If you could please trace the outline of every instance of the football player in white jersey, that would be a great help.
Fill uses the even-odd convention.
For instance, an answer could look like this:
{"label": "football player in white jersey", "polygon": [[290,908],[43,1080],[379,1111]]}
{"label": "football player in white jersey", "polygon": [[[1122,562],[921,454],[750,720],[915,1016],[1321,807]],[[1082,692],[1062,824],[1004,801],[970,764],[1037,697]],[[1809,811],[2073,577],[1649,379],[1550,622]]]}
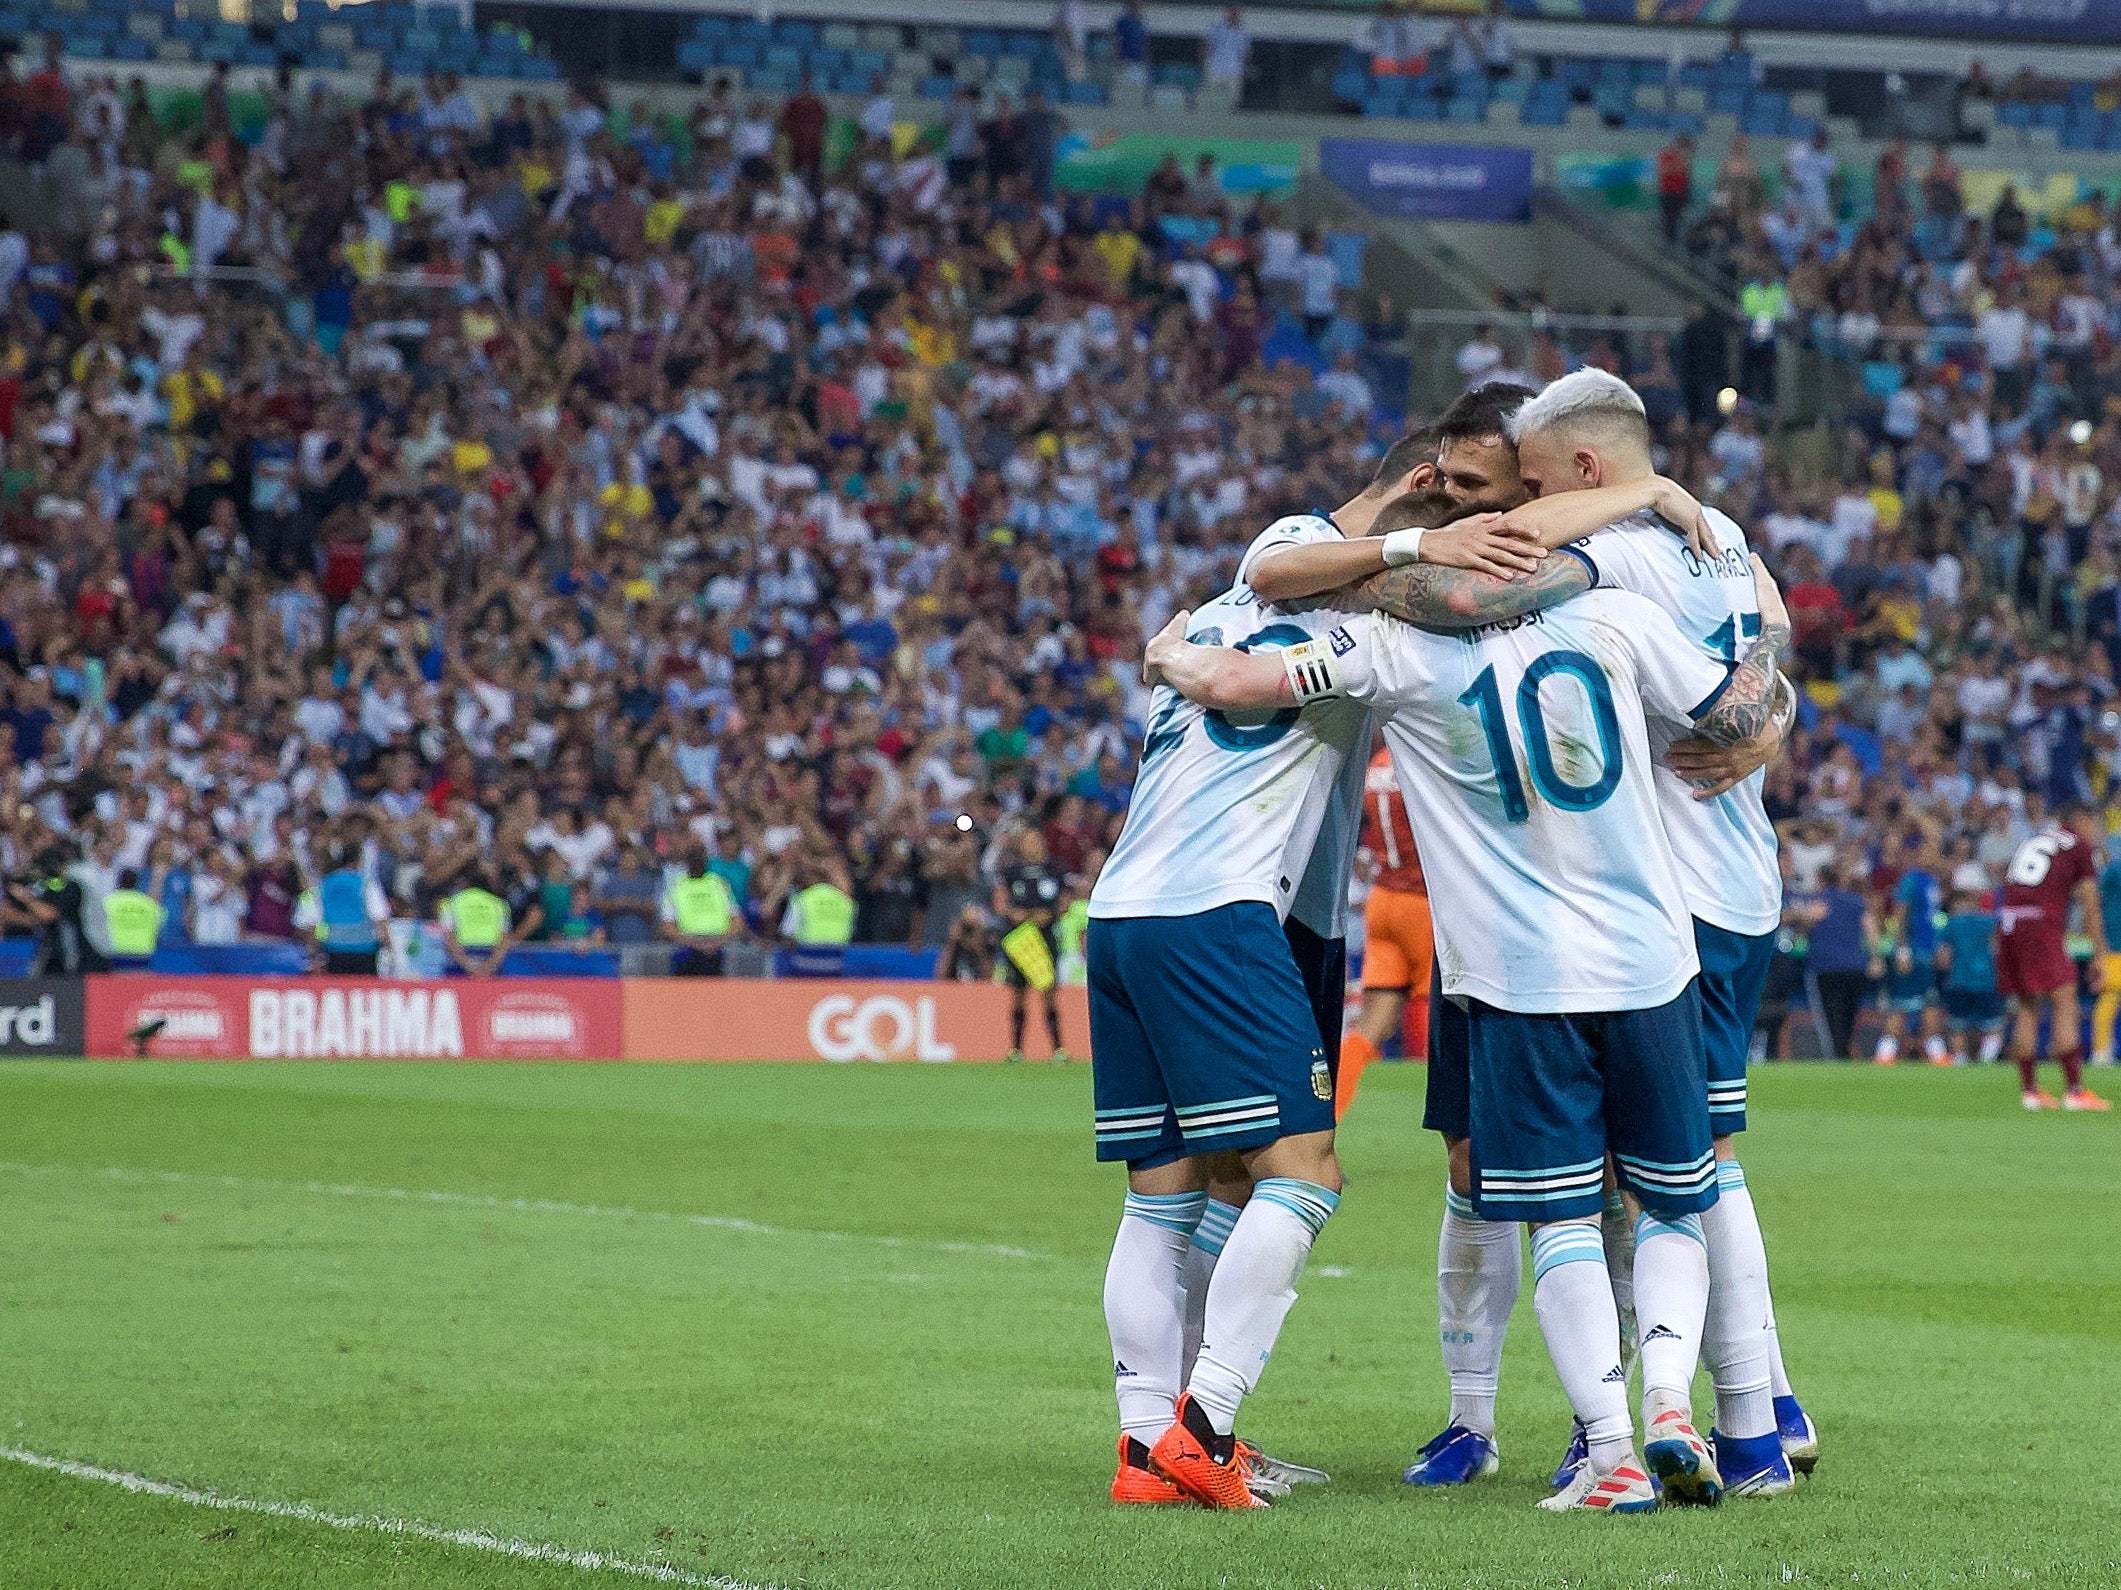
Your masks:
{"label": "football player in white jersey", "polygon": [[[1329,1070],[1338,1059],[1345,994],[1346,900],[1360,810],[1364,755],[1346,760],[1289,903],[1283,929],[1315,1016]],[[1405,435],[1385,453],[1366,488],[1329,514],[1298,514],[1278,519],[1252,541],[1239,561],[1236,583],[1260,599],[1303,598],[1346,582],[1346,574],[1276,584],[1270,573],[1291,549],[1337,547],[1368,537],[1383,506],[1434,479],[1442,436],[1436,428],[1422,428]],[[1218,1153],[1206,1161],[1208,1199],[1185,1253],[1185,1327],[1179,1384],[1191,1374],[1205,1326],[1206,1297],[1224,1246],[1250,1194],[1250,1180],[1238,1155]],[[1515,528],[1481,522],[1435,533],[1423,552],[1430,561],[1518,578],[1536,568],[1543,550]],[[1255,1488],[1268,1495],[1285,1494],[1294,1483],[1324,1483],[1326,1475],[1243,1444]],[[1359,742],[1367,748],[1375,734],[1365,730]],[[1529,393],[1516,390],[1510,406]]]}
{"label": "football player in white jersey", "polygon": [[[1735,1494],[1770,1495],[1789,1488],[1791,1464],[1808,1473],[1817,1457],[1817,1434],[1791,1389],[1782,1365],[1758,1220],[1731,1140],[1745,1125],[1747,1050],[1780,915],[1781,893],[1774,832],[1761,805],[1762,764],[1774,753],[1795,706],[1786,680],[1778,688],[1777,721],[1746,747],[1713,746],[1664,726],[1653,732],[1659,802],[1680,867],[1699,957],[1710,1105],[1723,1198],[1705,1221],[1714,1279],[1706,1352],[1717,1391],[1719,1448]],[[1658,603],[1707,657],[1732,663],[1761,623],[1743,534],[1725,515],[1699,506],[1654,475],[1642,402],[1625,382],[1597,370],[1581,370],[1559,379],[1511,417],[1522,479],[1535,500],[1502,516],[1554,547],[1598,531],[1529,581],[1505,582],[1433,568],[1396,570],[1365,589],[1383,610],[1431,626],[1493,621],[1540,609],[1594,587],[1634,591]],[[1693,528],[1691,541],[1673,533],[1672,520]],[[1646,511],[1613,521],[1638,499]]]}
{"label": "football player in white jersey", "polygon": [[[1438,895],[1452,904],[1437,920],[1444,993],[1465,1003],[1473,1052],[1472,1195],[1483,1217],[1534,1223],[1535,1305],[1564,1386],[1590,1434],[1590,1463],[1548,1506],[1623,1513],[1657,1505],[1648,1475],[1634,1460],[1616,1313],[1598,1233],[1606,1152],[1645,1211],[1635,1269],[1638,1307],[1644,1318],[1645,1458],[1671,1500],[1714,1501],[1722,1482],[1687,1406],[1709,1286],[1699,1215],[1717,1202],[1690,918],[1657,805],[1644,713],[1695,724],[1697,734],[1724,745],[1756,735],[1771,713],[1787,619],[1763,574],[1763,603],[1774,615],[1735,668],[1710,658],[1645,599],[1616,592],[1465,635],[1431,635],[1378,617],[1347,624],[1274,660],[1188,642],[1177,624],[1151,644],[1150,663],[1191,697],[1219,711],[1353,697],[1394,711],[1385,731],[1407,800],[1434,841],[1424,856]],[[1409,523],[1434,522],[1432,505],[1408,503]]]}
{"label": "football player in white jersey", "polygon": [[[1121,1430],[1112,1500],[1133,1505],[1193,1501],[1223,1509],[1266,1505],[1251,1487],[1251,1460],[1235,1443],[1234,1416],[1268,1358],[1314,1240],[1338,1202],[1341,1180],[1333,1148],[1332,1082],[1314,1014],[1281,924],[1346,760],[1367,752],[1368,709],[1347,700],[1243,716],[1203,710],[1168,688],[1155,691],[1137,782],[1122,831],[1090,895],[1087,944],[1097,1159],[1127,1164],[1129,1185],[1104,1290]],[[1190,1371],[1183,1364],[1186,1253],[1207,1204],[1207,1160],[1229,1152],[1241,1155],[1253,1193],[1232,1226],[1206,1292],[1202,1341]],[[1214,646],[1268,652],[1330,632],[1344,614],[1281,614],[1239,585],[1198,610],[1192,633]]]}
{"label": "football player in white jersey", "polygon": [[[1515,1224],[1484,1221],[1472,1209],[1468,1168],[1469,1104],[1465,1024],[1456,1006],[1432,997],[1429,1061],[1423,1125],[1444,1140],[1447,1165],[1446,1206],[1438,1237],[1437,1294],[1442,1354],[1451,1386],[1450,1419],[1404,1472],[1407,1483],[1430,1486],[1464,1483],[1496,1472],[1495,1409],[1505,1333],[1522,1281],[1522,1245]],[[1459,538],[1468,519],[1443,528],[1444,515],[1515,507],[1524,500],[1508,419],[1534,392],[1512,383],[1488,383],[1461,395],[1435,423],[1436,467],[1409,473],[1410,488],[1439,484],[1456,508],[1439,505],[1428,529],[1400,528],[1389,538],[1286,537],[1247,556],[1253,587],[1280,600],[1314,596],[1382,573],[1409,558],[1497,577],[1472,582],[1452,576],[1443,588],[1465,593],[1464,612],[1447,613],[1433,628],[1477,623],[1502,580],[1533,582],[1514,596],[1513,612],[1582,588],[1581,563],[1569,558],[1528,561],[1523,544],[1500,539],[1481,545],[1485,563],[1430,553],[1428,542]],[[1652,507],[1689,526],[1699,526],[1700,505],[1674,483],[1655,478],[1644,487],[1583,493],[1577,506],[1605,513],[1582,526],[1591,529]],[[1633,1231],[1616,1189],[1605,1227],[1627,1339],[1633,1340],[1631,1293],[1625,1285]],[[1339,599],[1371,605],[1369,591]],[[1337,873],[1331,888],[1345,895],[1346,876]],[[1562,540],[1549,534],[1536,539],[1557,547]],[[1213,1203],[1202,1230],[1215,1226]],[[1343,1066],[1361,1057],[1343,1050]],[[1508,529],[1509,516],[1491,522]]]}

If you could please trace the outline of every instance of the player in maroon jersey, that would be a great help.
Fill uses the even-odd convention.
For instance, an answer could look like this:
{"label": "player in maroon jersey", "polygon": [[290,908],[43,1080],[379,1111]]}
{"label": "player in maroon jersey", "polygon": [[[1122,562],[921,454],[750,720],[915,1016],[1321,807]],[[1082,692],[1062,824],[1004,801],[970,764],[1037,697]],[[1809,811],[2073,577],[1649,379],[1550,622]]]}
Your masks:
{"label": "player in maroon jersey", "polygon": [[2096,891],[2100,829],[2094,814],[2080,810],[2021,844],[2007,869],[1998,939],[1998,988],[2011,1001],[2013,1013],[2012,1050],[2021,1078],[2024,1107],[2030,1110],[2056,1108],[2058,1101],[2039,1087],[2037,1076],[2039,1020],[2044,1006],[2051,1018],[2050,1048],[2065,1077],[2064,1107],[2074,1110],[2106,1110],[2108,1103],[2083,1087],[2080,1016],[2075,967],[2065,945],[2072,899],[2076,899],[2101,955],[2106,950]]}

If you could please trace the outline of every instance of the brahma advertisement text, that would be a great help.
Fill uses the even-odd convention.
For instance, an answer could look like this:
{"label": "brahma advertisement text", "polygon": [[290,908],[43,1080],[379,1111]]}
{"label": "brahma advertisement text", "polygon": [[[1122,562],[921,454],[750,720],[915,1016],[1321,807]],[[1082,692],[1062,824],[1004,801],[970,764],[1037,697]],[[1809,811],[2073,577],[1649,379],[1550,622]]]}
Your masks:
{"label": "brahma advertisement text", "polygon": [[[79,1040],[58,1052],[166,1059],[374,1059],[926,1062],[1001,1060],[1008,1049],[1010,992],[994,984],[906,981],[657,979],[435,979],[165,977],[123,974],[88,979],[85,1016],[51,1023],[52,1032]],[[1080,1056],[1088,1051],[1087,1007],[1083,989],[1059,988],[1065,1048]],[[45,1007],[34,1002],[22,1018],[25,1033],[42,1041]],[[1034,1058],[1044,1057],[1044,1023],[1035,1016],[1027,1024]]]}
{"label": "brahma advertisement text", "polygon": [[623,1050],[620,986],[609,979],[463,979],[412,981],[352,978],[281,979],[181,978],[119,975],[89,979],[85,1046],[89,1055],[211,1059],[615,1059]]}

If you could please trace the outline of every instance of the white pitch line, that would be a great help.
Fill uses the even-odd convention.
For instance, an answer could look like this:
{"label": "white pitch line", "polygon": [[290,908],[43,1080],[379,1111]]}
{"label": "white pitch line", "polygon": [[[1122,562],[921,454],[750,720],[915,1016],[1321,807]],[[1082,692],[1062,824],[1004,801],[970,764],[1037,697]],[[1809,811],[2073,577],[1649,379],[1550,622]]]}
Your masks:
{"label": "white pitch line", "polygon": [[170,1499],[197,1507],[290,1520],[350,1532],[374,1533],[490,1552],[521,1560],[565,1566],[586,1572],[611,1572],[651,1581],[720,1590],[769,1590],[728,1576],[696,1574],[668,1564],[624,1558],[600,1552],[500,1536],[482,1530],[450,1528],[417,1520],[378,1515],[338,1513],[301,1504],[265,1501],[227,1495],[12,1447],[0,1447],[0,1459],[23,1467],[118,1487],[128,1492]]}
{"label": "white pitch line", "polygon": [[1054,1255],[1012,1245],[776,1226],[743,1218],[450,1191],[272,1179],[118,1166],[97,1168],[0,1161],[0,1172],[32,1176],[78,1174],[124,1182],[206,1187],[423,1204],[513,1213],[546,1214],[659,1222],[766,1237],[791,1238],[1016,1260],[1053,1259]]}

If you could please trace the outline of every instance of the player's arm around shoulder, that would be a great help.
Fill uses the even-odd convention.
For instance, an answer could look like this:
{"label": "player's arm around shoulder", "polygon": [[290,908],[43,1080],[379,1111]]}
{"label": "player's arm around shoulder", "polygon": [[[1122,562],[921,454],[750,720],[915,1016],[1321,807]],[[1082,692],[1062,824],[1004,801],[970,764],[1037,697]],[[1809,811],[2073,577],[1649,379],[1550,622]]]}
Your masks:
{"label": "player's arm around shoulder", "polygon": [[1287,602],[1319,595],[1362,581],[1386,568],[1381,538],[1367,538],[1286,542],[1262,552],[1247,565],[1242,579],[1264,601]]}
{"label": "player's arm around shoulder", "polygon": [[1506,581],[1523,579],[1539,570],[1544,550],[1525,533],[1501,523],[1497,516],[1483,515],[1434,529],[1398,531],[1349,539],[1285,542],[1250,557],[1243,577],[1257,596],[1269,601],[1287,602],[1354,587],[1397,566],[1420,564],[1452,566]]}
{"label": "player's arm around shoulder", "polygon": [[1548,549],[1557,549],[1615,527],[1645,513],[1653,513],[1680,531],[1697,554],[1713,556],[1718,544],[1700,501],[1674,480],[1655,474],[1638,481],[1551,494],[1530,500],[1498,515],[1496,528],[1519,533]]}
{"label": "player's arm around shoulder", "polygon": [[1358,648],[1352,629],[1376,620],[1347,618],[1322,634],[1295,646],[1251,652],[1229,647],[1200,645],[1185,637],[1191,614],[1181,611],[1145,647],[1143,676],[1146,683],[1168,685],[1199,706],[1219,711],[1268,709],[1351,694],[1349,672],[1341,662]]}
{"label": "player's arm around shoulder", "polygon": [[1566,550],[1542,559],[1534,572],[1519,578],[1501,578],[1485,572],[1426,561],[1392,568],[1364,582],[1357,592],[1367,607],[1417,626],[1438,631],[1477,628],[1545,609],[1591,588],[1595,577],[1588,561]]}
{"label": "player's arm around shoulder", "polygon": [[1285,602],[1315,595],[1366,576],[1384,566],[1377,547],[1348,539],[1330,518],[1314,514],[1294,514],[1276,520],[1255,538],[1240,559],[1236,579],[1264,601]]}
{"label": "player's arm around shoulder", "polygon": [[1286,669],[1277,652],[1243,652],[1231,647],[1199,644],[1187,638],[1191,612],[1182,609],[1145,645],[1142,680],[1149,685],[1168,685],[1196,704],[1216,711],[1284,705],[1291,692]]}

